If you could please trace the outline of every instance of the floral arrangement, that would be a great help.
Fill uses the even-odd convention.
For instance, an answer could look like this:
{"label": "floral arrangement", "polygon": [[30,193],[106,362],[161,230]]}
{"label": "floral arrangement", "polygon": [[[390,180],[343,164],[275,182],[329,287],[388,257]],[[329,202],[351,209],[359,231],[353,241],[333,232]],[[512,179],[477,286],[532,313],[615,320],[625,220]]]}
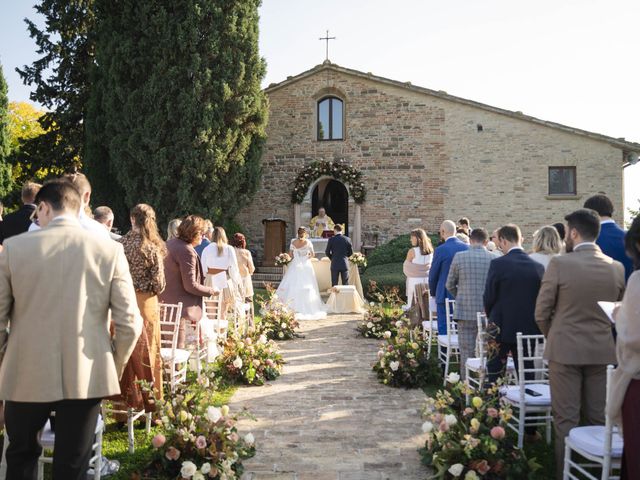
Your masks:
{"label": "floral arrangement", "polygon": [[232,334],[224,341],[222,353],[217,360],[217,369],[219,373],[225,380],[243,383],[249,385],[262,385],[267,381],[276,379],[280,374],[284,361],[278,350],[277,344],[273,341],[268,339],[266,335],[250,328],[246,335]]}
{"label": "floral arrangement", "polygon": [[423,463],[432,467],[436,472],[431,478],[466,480],[520,478],[525,479],[536,478],[536,472],[540,467],[534,459],[527,459],[525,453],[519,449],[512,435],[507,435],[506,425],[512,414],[510,407],[506,405],[501,406],[499,400],[498,386],[493,387],[487,391],[485,398],[474,396],[469,407],[465,405],[465,393],[472,393],[471,389],[463,383],[457,373],[452,373],[447,377],[448,389],[438,391],[435,396],[427,399],[423,412],[425,419],[422,429],[427,436],[424,449],[421,451]]}
{"label": "floral arrangement", "polygon": [[357,329],[360,334],[366,338],[382,338],[385,332],[389,331],[394,337],[397,329],[397,322],[404,318],[404,313],[401,307],[403,303],[399,296],[398,288],[394,288],[382,290],[378,288],[376,283],[372,281],[369,287],[369,296],[375,298],[376,302],[370,302],[368,306],[362,321],[358,324]]}
{"label": "floral arrangement", "polygon": [[277,266],[281,266],[283,267],[289,264],[292,260],[291,256],[287,253],[281,253],[275,257],[275,263]]}
{"label": "floral arrangement", "polygon": [[295,338],[295,330],[299,327],[299,323],[295,318],[295,313],[285,304],[280,300],[272,287],[267,284],[267,297],[259,303],[261,306],[260,313],[262,317],[258,325],[258,330],[270,340],[289,340]]}
{"label": "floral arrangement", "polygon": [[359,252],[354,252],[349,258],[350,262],[358,267],[362,267],[363,268],[367,266],[367,260],[364,254],[363,254]]}
{"label": "floral arrangement", "polygon": [[427,346],[419,328],[412,329],[402,320],[398,320],[396,325],[397,333],[394,337],[391,331],[384,331],[383,336],[385,343],[381,344],[377,355],[378,361],[373,365],[373,369],[382,383],[390,386],[410,388],[421,387],[437,379],[440,371],[436,360],[430,361],[427,355]]}
{"label": "floral arrangement", "polygon": [[194,385],[178,385],[172,400],[167,399],[158,401],[158,422],[163,428],[163,433],[155,435],[151,442],[155,452],[154,458],[144,476],[154,475],[160,478],[173,478],[199,480],[225,480],[240,479],[243,472],[242,461],[255,455],[255,440],[251,432],[242,437],[236,427],[238,416],[231,415],[227,405],[217,409],[206,401],[210,385],[208,379],[205,377]]}
{"label": "floral arrangement", "polygon": [[332,162],[328,161],[314,161],[302,170],[295,179],[294,186],[292,193],[292,203],[299,204],[303,202],[305,195],[313,181],[322,176],[329,176],[348,185],[349,191],[355,202],[360,204],[364,202],[366,197],[366,190],[362,178],[363,173],[341,160]]}

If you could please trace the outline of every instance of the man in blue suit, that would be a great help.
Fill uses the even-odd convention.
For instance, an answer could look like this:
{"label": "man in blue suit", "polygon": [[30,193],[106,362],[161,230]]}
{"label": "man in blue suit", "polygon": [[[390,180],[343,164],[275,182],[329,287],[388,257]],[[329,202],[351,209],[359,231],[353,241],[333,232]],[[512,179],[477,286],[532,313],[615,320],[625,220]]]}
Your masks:
{"label": "man in blue suit", "polygon": [[447,331],[446,316],[446,298],[453,299],[451,295],[446,289],[446,283],[453,258],[457,252],[469,250],[469,246],[461,241],[456,236],[456,224],[450,220],[446,220],[441,224],[440,231],[440,236],[445,242],[435,249],[435,250],[429,274],[429,283],[430,295],[435,298],[437,307],[438,335],[445,335]]}
{"label": "man in blue suit", "polygon": [[625,231],[616,224],[612,217],[614,209],[613,204],[607,196],[602,194],[591,196],[584,204],[584,208],[595,210],[601,216],[601,230],[596,242],[604,254],[622,263],[625,269],[625,281],[627,281],[633,270],[632,260],[627,256],[625,249],[624,242]]}

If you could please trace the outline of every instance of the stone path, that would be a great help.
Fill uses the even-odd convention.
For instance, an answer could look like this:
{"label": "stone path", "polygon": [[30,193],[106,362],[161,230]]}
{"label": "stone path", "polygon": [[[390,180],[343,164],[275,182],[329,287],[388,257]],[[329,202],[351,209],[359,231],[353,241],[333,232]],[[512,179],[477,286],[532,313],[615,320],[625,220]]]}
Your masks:
{"label": "stone path", "polygon": [[306,338],[280,343],[286,363],[282,377],[265,386],[241,388],[235,394],[230,405],[234,411],[246,406],[258,421],[241,420],[240,432],[252,431],[256,438],[257,455],[246,464],[244,480],[414,480],[426,478],[427,468],[421,465],[417,450],[422,444],[420,409],[425,398],[423,391],[392,388],[379,384],[370,366],[376,359],[378,341],[361,338],[355,332],[358,316],[334,315],[322,321],[301,322],[301,332]]}

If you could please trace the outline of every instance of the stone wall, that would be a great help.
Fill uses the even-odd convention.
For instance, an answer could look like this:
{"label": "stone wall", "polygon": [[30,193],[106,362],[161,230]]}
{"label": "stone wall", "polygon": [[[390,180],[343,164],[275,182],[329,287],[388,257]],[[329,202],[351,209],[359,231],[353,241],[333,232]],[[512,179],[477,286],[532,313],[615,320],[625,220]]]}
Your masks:
{"label": "stone wall", "polygon": [[[362,208],[362,230],[364,235],[377,233],[380,243],[419,226],[433,233],[444,218],[470,217],[472,226],[494,228],[509,221],[521,225],[527,239],[541,225],[561,221],[565,214],[581,205],[589,194],[601,191],[607,193],[614,201],[617,215],[622,217],[622,184],[621,151],[603,142],[412,90],[328,69],[324,69],[282,87],[269,90],[270,118],[267,130],[268,138],[263,157],[263,177],[262,184],[252,203],[240,213],[238,220],[246,229],[251,246],[261,251],[263,236],[261,219],[273,216],[283,218],[289,223],[288,236],[294,235],[294,210],[290,198],[293,181],[300,169],[313,160],[342,160],[362,170],[368,198]],[[345,101],[345,139],[341,141],[316,141],[316,100],[327,94],[337,95]],[[548,166],[576,165],[578,196],[561,200],[548,198]],[[353,226],[353,208],[350,204],[349,224]]]}

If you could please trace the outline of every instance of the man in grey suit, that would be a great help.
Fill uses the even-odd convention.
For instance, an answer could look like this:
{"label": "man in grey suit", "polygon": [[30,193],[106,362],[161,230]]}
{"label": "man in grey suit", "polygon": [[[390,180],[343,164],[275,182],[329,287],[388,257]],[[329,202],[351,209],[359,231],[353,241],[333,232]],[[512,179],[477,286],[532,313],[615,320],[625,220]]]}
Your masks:
{"label": "man in grey suit", "polygon": [[624,267],[621,263],[605,255],[595,243],[600,231],[600,217],[594,210],[580,209],[565,217],[568,224],[566,235],[566,254],[552,258],[543,278],[535,309],[535,320],[547,340],[544,356],[549,362],[549,379],[556,437],[555,442],[557,477],[562,478],[564,451],[564,439],[572,428],[578,426],[581,418],[589,425],[603,425],[605,420],[606,364],[616,364],[616,356],[610,321],[598,305],[597,301],[617,301],[622,299],[625,287]]}
{"label": "man in grey suit", "polygon": [[463,378],[465,373],[464,366],[468,358],[472,358],[474,354],[476,337],[478,332],[477,327],[477,312],[484,312],[483,297],[487,276],[491,261],[498,257],[485,249],[488,241],[488,234],[486,230],[479,228],[472,231],[470,237],[470,250],[459,252],[454,256],[447,279],[446,288],[455,298],[456,302],[453,317],[457,321],[461,358],[461,374]]}

